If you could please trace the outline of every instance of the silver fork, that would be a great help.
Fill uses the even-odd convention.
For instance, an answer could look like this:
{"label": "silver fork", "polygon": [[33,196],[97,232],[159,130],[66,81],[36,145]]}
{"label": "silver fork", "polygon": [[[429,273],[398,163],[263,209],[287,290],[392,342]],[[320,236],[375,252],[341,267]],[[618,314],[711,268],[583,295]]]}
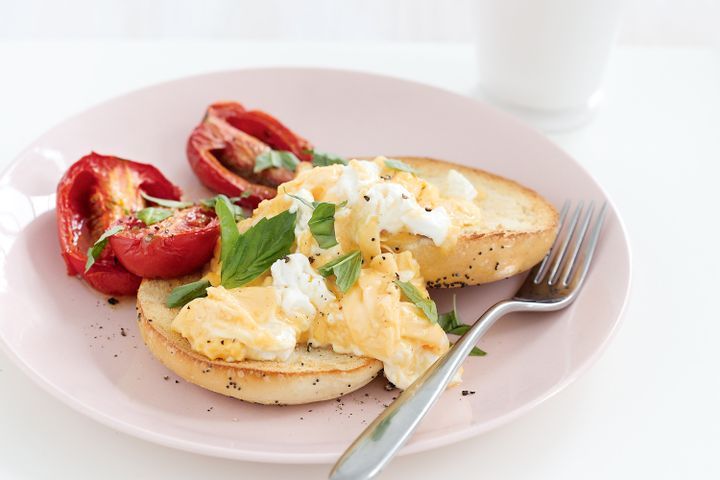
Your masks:
{"label": "silver fork", "polygon": [[438,399],[476,343],[498,319],[509,313],[522,311],[545,312],[563,309],[575,300],[585,280],[598,240],[607,209],[606,202],[600,209],[587,242],[586,238],[593,215],[594,209],[592,202],[586,210],[580,202],[568,219],[571,203],[565,202],[561,211],[558,232],[551,248],[543,260],[530,271],[524,283],[512,298],[498,302],[485,312],[465,335],[377,417],[342,455],[330,473],[330,480],[361,480],[373,478],[383,469],[407,440],[423,418]]}

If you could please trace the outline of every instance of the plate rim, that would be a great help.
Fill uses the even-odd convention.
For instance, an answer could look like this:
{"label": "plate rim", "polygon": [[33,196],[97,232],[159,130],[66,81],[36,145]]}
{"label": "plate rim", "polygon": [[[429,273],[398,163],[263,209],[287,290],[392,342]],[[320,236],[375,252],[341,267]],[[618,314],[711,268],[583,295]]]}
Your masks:
{"label": "plate rim", "polygon": [[[515,128],[524,130],[573,163],[592,181],[605,198],[617,221],[627,256],[627,284],[617,316],[608,334],[592,353],[570,373],[541,395],[517,408],[486,422],[477,424],[455,431],[435,435],[405,446],[400,450],[399,455],[418,453],[454,443],[500,427],[523,415],[554,396],[574,382],[598,361],[616,335],[623,323],[632,288],[633,276],[633,254],[626,225],[612,198],[586,167],[536,129],[513,116],[486,102],[442,87],[398,76],[344,68],[273,66],[215,70],[177,77],[123,92],[91,105],[66,117],[46,130],[16,154],[10,162],[0,170],[0,179],[4,178],[37,143],[61,126],[78,118],[89,112],[121,100],[126,97],[179,82],[249,72],[303,72],[313,74],[341,74],[387,80],[432,90],[476,104],[502,117]],[[0,348],[15,366],[43,390],[73,410],[84,415],[105,426],[142,440],[187,452],[220,458],[266,463],[289,464],[323,464],[335,462],[337,455],[332,453],[310,453],[270,452],[209,445],[160,433],[116,418],[90,406],[68,393],[25,363],[4,338],[0,335]]]}

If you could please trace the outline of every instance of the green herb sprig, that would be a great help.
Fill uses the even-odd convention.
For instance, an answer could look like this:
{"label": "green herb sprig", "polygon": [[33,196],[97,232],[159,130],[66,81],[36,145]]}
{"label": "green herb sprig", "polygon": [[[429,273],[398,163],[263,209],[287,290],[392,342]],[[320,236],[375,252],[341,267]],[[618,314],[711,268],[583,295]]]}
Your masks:
{"label": "green herb sprig", "polygon": [[312,155],[312,162],[311,162],[313,166],[327,166],[337,164],[344,165],[348,165],[348,160],[338,155],[331,153],[327,152],[323,152],[315,150],[306,150],[305,152]]}
{"label": "green herb sprig", "polygon": [[[221,284],[227,288],[235,288],[250,282],[266,271],[274,262],[290,253],[290,248],[294,240],[294,227],[297,214],[286,211],[270,218],[264,218],[236,239],[234,245],[229,245],[227,249],[229,252],[221,266]],[[220,250],[225,250],[224,244]]]}
{"label": "green herb sprig", "polygon": [[[215,211],[220,223],[221,239],[221,285],[229,289],[239,287],[250,282],[269,269],[274,262],[288,254],[294,240],[294,228],[297,214],[285,211],[273,217],[262,219],[241,235],[238,231],[232,202],[225,195],[219,195],[215,202]],[[186,292],[194,293],[204,292],[200,283],[195,282],[174,288],[167,300],[168,304],[172,297],[174,306],[182,306],[185,299],[197,298],[201,293],[194,297]]]}
{"label": "green herb sprig", "polygon": [[159,207],[147,207],[140,210],[136,213],[137,218],[143,222],[146,226],[152,225],[168,218],[173,215],[173,211],[171,208]]}
{"label": "green herb sprig", "polygon": [[287,151],[269,150],[262,153],[255,158],[255,165],[253,169],[253,173],[258,173],[272,167],[281,168],[294,172],[301,161],[291,152]]}
{"label": "green herb sprig", "polygon": [[318,268],[318,273],[324,277],[335,275],[336,284],[343,293],[347,292],[357,281],[360,275],[362,263],[362,257],[360,251],[356,250],[337,257],[333,260]]}
{"label": "green herb sprig", "polygon": [[250,191],[244,191],[241,196],[228,198],[227,196],[221,194],[210,198],[200,200],[199,204],[206,208],[213,209],[216,207],[217,202],[221,199],[226,202],[226,204],[232,212],[236,221],[247,217],[243,208],[236,204],[236,202],[252,194]]}
{"label": "green herb sprig", "polygon": [[110,237],[118,233],[123,230],[123,226],[117,225],[106,230],[87,251],[87,259],[84,272],[88,272],[88,271],[100,256],[107,245]]}
{"label": "green herb sprig", "polygon": [[[460,322],[456,306],[456,297],[453,295],[453,309],[450,311],[439,315],[438,323],[446,333],[460,336],[465,334],[471,327],[471,326]],[[470,356],[485,356],[486,352],[474,346],[470,353]]]}
{"label": "green herb sprig", "polygon": [[417,174],[418,170],[402,161],[395,159],[386,159],[384,163],[386,167],[395,170],[407,172]]}
{"label": "green herb sprig", "polygon": [[424,297],[420,291],[410,282],[405,282],[398,280],[393,281],[400,289],[405,297],[412,303],[421,310],[422,310],[428,320],[433,323],[438,322],[438,314],[436,305],[432,299],[428,297]]}
{"label": "green herb sprig", "polygon": [[191,300],[207,296],[207,288],[211,286],[210,282],[208,280],[200,279],[200,280],[179,286],[174,289],[166,299],[166,305],[171,308],[181,307],[190,302]]}
{"label": "green herb sprig", "polygon": [[314,210],[308,222],[308,226],[311,233],[320,247],[324,249],[331,248],[338,244],[335,233],[335,214],[337,209],[347,205],[347,200],[337,205],[330,202],[310,202],[296,195],[285,192],[288,196],[297,200],[309,208]]}
{"label": "green herb sprig", "polygon": [[143,191],[141,191],[141,196],[146,200],[156,204],[157,205],[163,207],[175,209],[180,209],[189,207],[193,205],[193,202],[179,201],[167,199],[163,199],[151,196],[147,194]]}

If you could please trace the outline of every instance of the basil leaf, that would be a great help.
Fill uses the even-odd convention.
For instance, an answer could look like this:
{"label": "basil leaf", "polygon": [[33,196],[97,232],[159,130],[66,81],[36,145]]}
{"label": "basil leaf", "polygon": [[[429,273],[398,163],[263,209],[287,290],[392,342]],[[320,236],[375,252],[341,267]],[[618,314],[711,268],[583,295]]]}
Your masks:
{"label": "basil leaf", "polygon": [[312,154],[312,166],[327,166],[335,164],[347,165],[348,161],[344,158],[338,155],[326,152],[322,152],[315,150],[310,150],[306,152]]}
{"label": "basil leaf", "polygon": [[440,314],[438,318],[438,323],[447,334],[459,325],[456,314],[455,309],[452,310],[452,311]]}
{"label": "basil leaf", "polygon": [[163,199],[151,196],[147,194],[141,190],[141,195],[144,199],[163,207],[179,209],[182,208],[186,208],[191,206],[194,204],[191,202],[186,202],[167,199]]}
{"label": "basil leaf", "polygon": [[227,198],[226,196],[221,194],[213,197],[199,200],[198,203],[208,208],[214,208],[216,201],[221,197],[225,197],[232,205],[247,197],[254,193],[250,190],[246,190],[239,196]]}
{"label": "basil leaf", "polygon": [[471,327],[470,325],[469,325],[462,324],[448,330],[444,330],[447,332],[445,333],[461,336],[465,334]]}
{"label": "basil leaf", "polygon": [[87,251],[87,259],[84,272],[87,272],[99,257],[107,245],[109,237],[123,230],[123,226],[117,225],[105,231]]}
{"label": "basil leaf", "polygon": [[[472,326],[460,322],[457,312],[456,301],[456,297],[454,294],[453,299],[453,309],[448,312],[440,314],[438,322],[446,333],[460,336],[465,334]],[[477,347],[474,347],[470,353],[470,356],[485,356],[487,353]]]}
{"label": "basil leaf", "polygon": [[[477,347],[473,347],[473,348],[469,354],[469,356],[483,356],[487,355],[487,352],[484,351]],[[454,344],[451,343],[450,346],[452,347]]]}
{"label": "basil leaf", "polygon": [[215,199],[214,206],[216,214],[219,220],[221,232],[221,265],[224,266],[227,262],[230,253],[236,243],[240,235],[238,230],[234,213],[233,205],[225,195],[218,195]]}
{"label": "basil leaf", "polygon": [[200,280],[179,286],[173,289],[166,299],[166,305],[171,308],[177,307],[181,307],[188,303],[193,299],[207,296],[206,289],[212,285],[208,280],[200,279]]}
{"label": "basil leaf", "polygon": [[243,208],[236,204],[230,199],[231,203],[230,204],[236,222],[247,217]]}
{"label": "basil leaf", "polygon": [[308,222],[308,226],[313,236],[321,248],[325,249],[330,248],[338,244],[335,234],[334,217],[336,209],[336,204],[325,202],[319,202],[316,206],[310,219]]}
{"label": "basil leaf", "polygon": [[428,320],[434,323],[438,322],[438,315],[437,308],[434,302],[431,298],[425,298],[419,290],[411,282],[403,282],[399,280],[395,280],[394,282],[401,290],[407,299],[411,301],[414,305],[422,310]]}
{"label": "basil leaf", "polygon": [[342,207],[346,205],[347,200],[338,205],[328,202],[310,202],[296,195],[285,192],[286,195],[300,202],[309,208],[313,209],[312,216],[308,222],[308,226],[313,236],[320,247],[325,249],[330,248],[338,244],[335,234],[334,221],[334,215],[337,207]]}
{"label": "basil leaf", "polygon": [[139,219],[148,226],[159,222],[173,215],[173,211],[169,208],[159,207],[147,207],[135,213],[138,219]]}
{"label": "basil leaf", "polygon": [[300,162],[298,158],[291,152],[274,150],[269,150],[262,153],[255,158],[255,165],[253,171],[255,174],[272,167],[283,168],[294,172]]}
{"label": "basil leaf", "polygon": [[438,322],[441,327],[447,333],[451,333],[452,330],[458,328],[461,324],[457,313],[456,300],[456,296],[454,293],[453,298],[453,308],[450,312],[442,313],[439,316]]}
{"label": "basil leaf", "polygon": [[320,267],[317,271],[324,277],[334,274],[336,278],[336,284],[343,293],[347,292],[355,283],[359,279],[362,262],[361,252],[357,250],[352,252],[342,255]]}
{"label": "basil leaf", "polygon": [[296,195],[285,192],[285,194],[294,199],[300,202],[309,208],[315,208],[317,204],[316,202],[309,202],[306,200]]}
{"label": "basil leaf", "polygon": [[250,191],[246,191],[241,194],[241,196],[228,198],[224,195],[220,195],[206,199],[203,199],[198,202],[204,207],[209,208],[214,208],[219,197],[223,197],[229,201],[229,207],[232,211],[235,217],[235,220],[238,221],[241,219],[247,218],[246,212],[243,208],[236,204],[238,201],[252,194]]}
{"label": "basil leaf", "polygon": [[473,347],[473,348],[470,353],[469,356],[484,356],[488,353],[482,350],[477,347]]}
{"label": "basil leaf", "polygon": [[394,170],[403,171],[415,174],[419,173],[416,169],[405,163],[399,160],[393,159],[385,159],[385,165],[386,167]]}
{"label": "basil leaf", "polygon": [[[253,280],[266,271],[277,260],[287,255],[295,239],[294,228],[297,214],[285,211],[273,217],[262,219],[235,240],[221,267],[221,284],[227,288],[235,288],[243,285]],[[221,239],[223,243],[221,247],[221,258],[225,248],[225,241]]]}

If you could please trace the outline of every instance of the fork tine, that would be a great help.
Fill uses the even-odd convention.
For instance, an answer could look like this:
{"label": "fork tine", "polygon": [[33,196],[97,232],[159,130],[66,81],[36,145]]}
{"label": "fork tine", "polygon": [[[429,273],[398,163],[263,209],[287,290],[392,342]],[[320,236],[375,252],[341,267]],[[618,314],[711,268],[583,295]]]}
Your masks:
{"label": "fork tine", "polygon": [[568,260],[563,268],[564,274],[562,280],[562,286],[568,286],[568,281],[574,271],[577,258],[581,246],[585,238],[594,209],[594,202],[591,201],[589,205],[580,229],[573,243]]}
{"label": "fork tine", "polygon": [[[584,280],[589,268],[594,252],[596,248],[602,227],[606,216],[608,203],[604,202],[602,206],[592,231],[589,242],[585,250],[583,261],[580,264],[578,275],[577,285],[580,286]],[[568,276],[568,279],[572,279],[578,266],[577,264],[573,264]]]}
{"label": "fork tine", "polygon": [[560,266],[562,265],[567,252],[568,245],[575,232],[576,225],[584,205],[581,201],[576,208],[571,219],[568,229],[551,269],[548,284],[553,286],[556,282],[559,274]]}
{"label": "fork tine", "polygon": [[565,222],[571,201],[565,200],[561,209],[559,222],[555,238],[552,245],[540,264],[533,269],[534,275],[533,283],[537,284],[540,283],[546,272],[547,266],[552,258]]}

